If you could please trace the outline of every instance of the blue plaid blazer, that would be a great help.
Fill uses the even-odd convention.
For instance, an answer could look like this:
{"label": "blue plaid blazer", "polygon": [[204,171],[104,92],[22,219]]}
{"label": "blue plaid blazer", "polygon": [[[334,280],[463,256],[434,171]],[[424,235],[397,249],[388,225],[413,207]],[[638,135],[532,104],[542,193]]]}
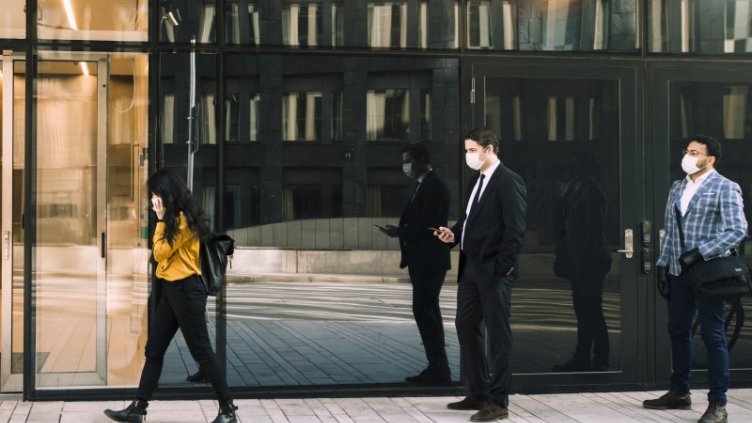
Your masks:
{"label": "blue plaid blazer", "polygon": [[[748,227],[744,214],[741,190],[738,184],[722,176],[716,171],[712,171],[702,183],[690,201],[686,213],[681,217],[685,240],[685,252],[697,248],[706,261],[713,258],[730,254],[729,249],[736,247],[746,238]],[[681,268],[678,260],[682,253],[674,208],[679,208],[682,194],[687,184],[687,177],[673,183],[669,194],[664,216],[666,233],[656,266],[668,266],[670,275],[678,276],[681,272]]]}

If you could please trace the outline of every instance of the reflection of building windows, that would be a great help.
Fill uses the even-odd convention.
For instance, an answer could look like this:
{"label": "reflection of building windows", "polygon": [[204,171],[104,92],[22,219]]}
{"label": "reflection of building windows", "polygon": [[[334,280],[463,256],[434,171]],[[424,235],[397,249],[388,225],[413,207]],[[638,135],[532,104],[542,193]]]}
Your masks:
{"label": "reflection of building windows", "polygon": [[216,5],[213,3],[208,3],[203,6],[202,14],[200,24],[198,40],[199,43],[212,43],[216,42],[216,21],[215,17],[216,13]]}
{"label": "reflection of building windows", "polygon": [[723,101],[723,128],[724,138],[729,139],[745,139],[745,127],[747,123],[747,118],[749,86],[732,86],[724,88]]}
{"label": "reflection of building windows", "polygon": [[282,105],[282,140],[287,141],[320,141],[325,142],[342,139],[342,101],[341,78],[334,76],[321,75],[313,77],[292,77],[285,79],[283,86]]}
{"label": "reflection of building windows", "polygon": [[407,3],[402,1],[394,2],[368,2],[368,30],[369,46],[376,48],[403,48],[407,47],[407,24],[408,20],[407,11]]}
{"label": "reflection of building windows", "polygon": [[410,110],[409,90],[405,89],[382,89],[380,90],[369,90],[367,94],[367,140],[371,141],[376,140],[407,140],[409,136]]}
{"label": "reflection of building windows", "polygon": [[322,207],[321,198],[321,187],[317,185],[289,185],[283,187],[283,221],[289,221],[303,219],[316,218],[321,216]]}
{"label": "reflection of building windows", "polygon": [[367,176],[368,186],[367,184],[366,215],[369,217],[400,217],[407,201],[412,181],[411,183],[399,169],[377,169],[368,169]]}
{"label": "reflection of building windows", "polygon": [[752,51],[752,7],[749,0],[726,0],[726,31],[724,52],[728,53],[741,52],[748,52]]}
{"label": "reflection of building windows", "polygon": [[283,140],[290,141],[302,140],[305,141],[313,141],[320,140],[321,136],[321,108],[322,92],[290,92],[283,94],[282,104],[283,110],[282,109]]}
{"label": "reflection of building windows", "polygon": [[344,6],[340,3],[332,3],[331,20],[332,18],[331,28],[332,46],[339,46],[343,45],[344,33]]}
{"label": "reflection of building windows", "polygon": [[468,1],[467,6],[467,44],[469,48],[479,49],[492,47],[491,28],[491,0],[484,0],[482,1]]}
{"label": "reflection of building windows", "polygon": [[283,206],[282,216],[285,221],[304,219],[342,217],[342,169],[329,168],[287,169],[283,170]]}
{"label": "reflection of building windows", "polygon": [[200,113],[200,132],[201,136],[200,141],[201,144],[216,144],[217,142],[215,99],[215,94],[213,93],[202,94],[199,105]]}
{"label": "reflection of building windows", "polygon": [[544,15],[544,48],[547,50],[573,50],[579,48],[576,44],[580,34],[582,5],[581,1],[575,0],[549,0]]}
{"label": "reflection of building windows", "polygon": [[342,91],[334,91],[332,95],[332,101],[331,136],[332,140],[343,140],[343,127],[342,123],[343,109],[343,96]]}
{"label": "reflection of building windows", "polygon": [[224,112],[225,132],[225,141],[230,142],[238,142],[242,143],[258,141],[260,102],[260,96],[258,92],[258,82],[256,78],[250,77],[243,77],[241,78],[230,78],[226,79],[225,108]]}
{"label": "reflection of building windows", "polygon": [[366,100],[367,115],[366,126],[366,139],[370,141],[392,141],[396,140],[417,142],[431,139],[431,98],[430,75],[417,74],[374,75],[370,76]]}
{"label": "reflection of building windows", "polygon": [[561,97],[549,96],[547,100],[547,117],[548,141],[573,141],[577,136],[576,128],[577,124],[577,98],[573,96],[567,96]]}
{"label": "reflection of building windows", "polygon": [[322,36],[322,17],[321,4],[317,3],[288,3],[283,5],[282,12],[282,26],[283,44],[291,46],[307,46],[312,47],[320,44]]}
{"label": "reflection of building windows", "polygon": [[[242,44],[259,45],[260,37],[260,12],[259,5],[252,1],[227,0],[226,9],[226,42],[229,44]],[[246,7],[241,6],[246,5]]]}
{"label": "reflection of building windows", "polygon": [[239,139],[239,108],[238,97],[236,94],[226,93],[225,98],[225,108],[224,112],[225,126],[225,141],[230,142],[237,142]]}
{"label": "reflection of building windows", "polygon": [[174,143],[174,131],[175,109],[175,94],[167,94],[162,97],[162,112],[160,118],[161,136],[163,144],[170,144]]}

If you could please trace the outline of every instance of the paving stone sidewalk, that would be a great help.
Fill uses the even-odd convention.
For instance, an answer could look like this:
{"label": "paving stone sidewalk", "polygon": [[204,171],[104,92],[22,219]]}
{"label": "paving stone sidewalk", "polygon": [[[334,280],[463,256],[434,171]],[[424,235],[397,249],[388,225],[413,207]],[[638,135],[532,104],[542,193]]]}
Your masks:
{"label": "paving stone sidewalk", "polygon": [[[375,397],[371,398],[323,398],[301,399],[238,400],[240,422],[247,423],[443,423],[467,422],[472,412],[446,410],[446,403],[456,401],[460,397]],[[515,395],[511,397],[509,423],[592,423],[697,422],[707,405],[704,393],[696,391],[692,410],[655,411],[642,408],[641,403],[644,399],[657,397],[663,392],[629,392],[531,395]],[[101,413],[106,408],[125,408],[127,401],[73,402],[25,402],[11,396],[3,396],[0,405],[0,422],[71,423],[105,423],[110,421]],[[217,414],[216,402],[209,400],[195,401],[154,401],[150,404],[147,422],[152,423],[209,423]],[[734,389],[729,392],[729,422],[752,422],[752,389]]]}

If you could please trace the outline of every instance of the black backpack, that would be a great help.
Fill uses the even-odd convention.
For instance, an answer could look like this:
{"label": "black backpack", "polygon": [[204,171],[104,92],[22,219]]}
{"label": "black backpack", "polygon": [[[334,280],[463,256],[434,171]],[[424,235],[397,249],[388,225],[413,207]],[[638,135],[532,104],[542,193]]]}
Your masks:
{"label": "black backpack", "polygon": [[229,260],[231,267],[231,262],[234,251],[234,239],[225,234],[212,234],[200,242],[200,265],[202,274],[201,277],[209,295],[215,296],[221,289],[225,281],[225,274]]}

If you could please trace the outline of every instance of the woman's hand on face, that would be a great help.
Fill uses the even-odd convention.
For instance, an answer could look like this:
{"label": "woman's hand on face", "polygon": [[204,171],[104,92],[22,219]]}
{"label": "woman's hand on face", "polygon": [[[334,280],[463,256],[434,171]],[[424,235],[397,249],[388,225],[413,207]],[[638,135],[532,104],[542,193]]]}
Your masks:
{"label": "woman's hand on face", "polygon": [[155,213],[157,217],[158,220],[162,220],[166,212],[166,210],[163,205],[162,200],[159,196],[154,194],[151,199],[152,203],[152,209]]}

